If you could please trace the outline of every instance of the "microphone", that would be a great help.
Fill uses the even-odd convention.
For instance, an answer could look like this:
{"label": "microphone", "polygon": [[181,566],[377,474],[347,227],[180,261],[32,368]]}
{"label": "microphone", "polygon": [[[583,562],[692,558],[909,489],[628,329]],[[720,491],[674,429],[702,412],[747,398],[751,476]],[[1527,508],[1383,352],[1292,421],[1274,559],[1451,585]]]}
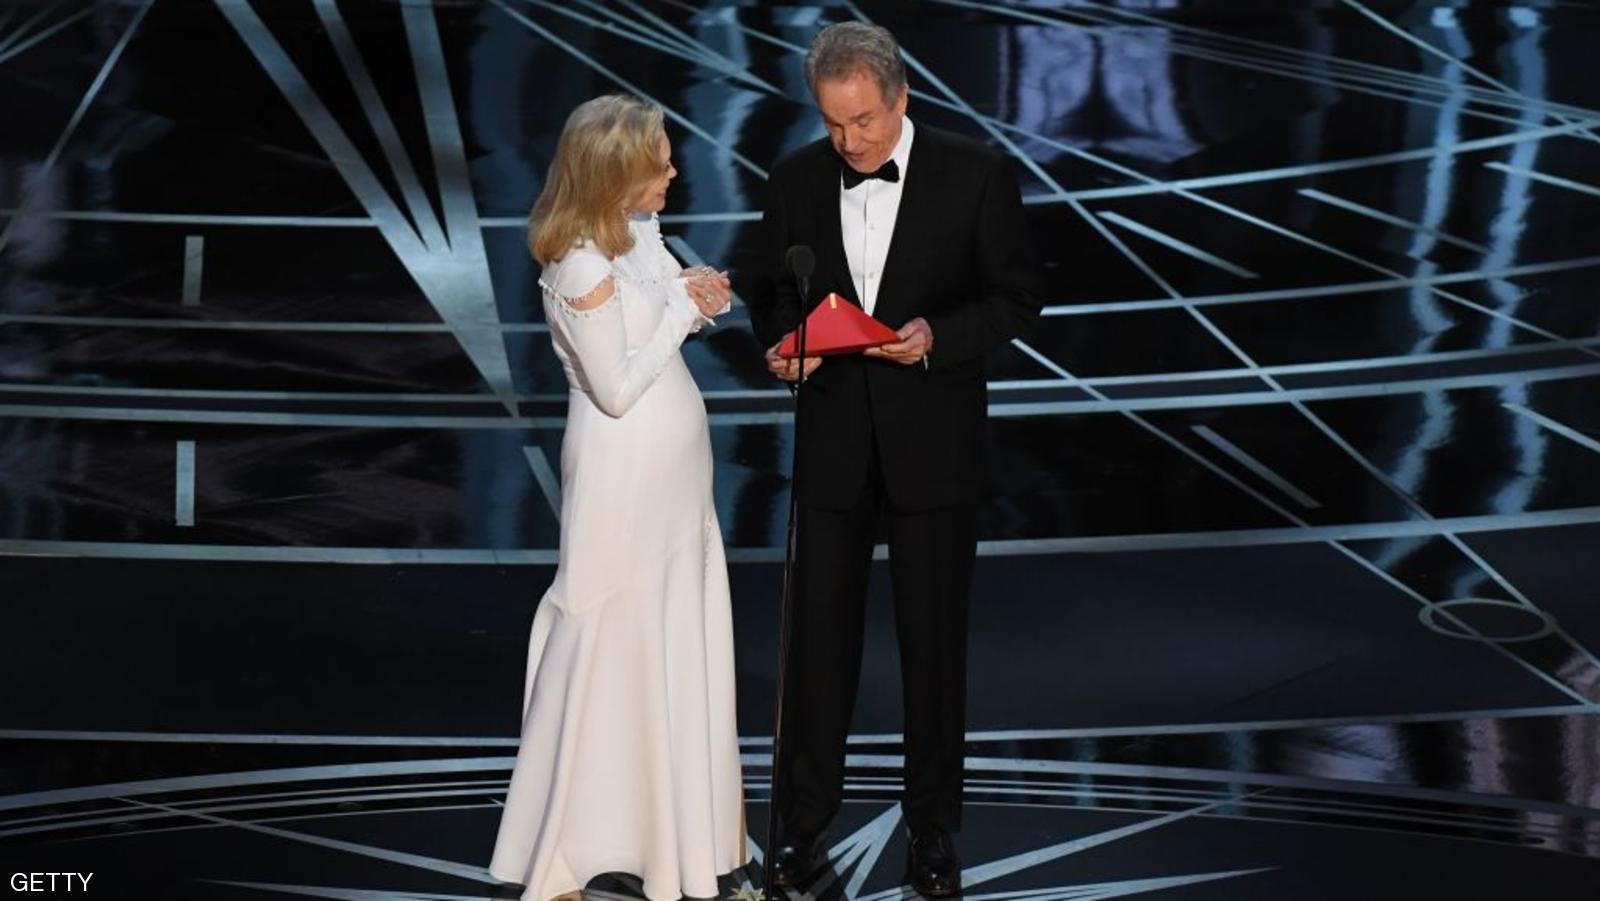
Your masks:
{"label": "microphone", "polygon": [[806,307],[807,297],[810,292],[810,281],[815,265],[815,256],[813,251],[808,245],[796,245],[788,247],[785,258],[785,264],[795,278],[799,296],[798,311],[800,320],[796,328],[797,338],[797,348],[802,372],[797,382],[787,383],[792,393],[797,395],[799,386],[805,382],[804,368],[807,331]]}
{"label": "microphone", "polygon": [[[786,382],[794,398],[793,449],[781,603],[779,649],[772,754],[771,808],[779,810],[777,774],[781,772],[784,743],[783,739],[784,701],[793,627],[793,606],[799,594],[800,568],[800,546],[797,538],[800,522],[801,471],[799,451],[804,418],[802,414],[804,393],[799,387],[805,383],[807,321],[806,308],[816,258],[811,246],[795,245],[787,248],[784,264],[796,280],[799,321],[795,329],[799,363],[799,376],[795,382]],[[768,848],[777,848],[779,816],[773,815],[768,820]],[[774,885],[776,852],[770,852],[765,859],[765,885]]]}
{"label": "microphone", "polygon": [[796,245],[788,248],[785,259],[787,267],[798,281],[803,282],[808,281],[813,273],[815,265],[815,257],[811,247],[804,245]]}

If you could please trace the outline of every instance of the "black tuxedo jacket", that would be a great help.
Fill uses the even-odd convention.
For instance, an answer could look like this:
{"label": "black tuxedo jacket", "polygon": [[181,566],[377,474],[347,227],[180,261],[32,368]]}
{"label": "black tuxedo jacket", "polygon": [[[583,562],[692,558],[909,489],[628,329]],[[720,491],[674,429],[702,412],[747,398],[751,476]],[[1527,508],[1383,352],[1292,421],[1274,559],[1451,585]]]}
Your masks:
{"label": "black tuxedo jacket", "polygon": [[[986,410],[985,353],[1021,333],[1039,314],[1039,276],[1016,181],[1007,158],[975,141],[917,123],[902,195],[874,310],[875,317],[895,330],[918,316],[928,321],[934,337],[926,368],[856,355],[828,357],[808,380],[797,456],[802,470],[801,503],[840,511],[854,505],[865,488],[872,444],[876,441],[890,503],[903,510],[925,510],[977,500],[982,489]],[[764,212],[758,278],[746,298],[757,338],[768,348],[800,322],[799,289],[785,269],[786,250],[795,244],[811,246],[817,258],[806,312],[832,291],[859,305],[842,243],[839,199],[841,162],[826,138],[793,152],[774,165]]]}

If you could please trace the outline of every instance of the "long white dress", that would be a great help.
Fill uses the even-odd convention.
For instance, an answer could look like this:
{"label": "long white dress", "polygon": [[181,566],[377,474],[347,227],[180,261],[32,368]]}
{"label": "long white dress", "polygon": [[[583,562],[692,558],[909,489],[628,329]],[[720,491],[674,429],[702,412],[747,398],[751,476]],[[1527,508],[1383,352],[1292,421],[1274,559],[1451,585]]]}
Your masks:
{"label": "long white dress", "polygon": [[[726,566],[712,495],[712,460],[703,398],[678,350],[685,337],[706,322],[686,293],[678,263],[664,247],[655,217],[630,223],[635,245],[613,261],[586,243],[545,269],[541,282],[549,330],[571,387],[561,462],[562,499],[559,568],[532,621],[521,742],[490,867],[495,878],[525,885],[524,901],[541,901],[582,888],[593,876],[615,871],[637,875],[651,901],[718,896],[718,878],[748,862],[736,718],[732,621]],[[610,278],[614,295],[599,308],[577,312],[570,304]]]}

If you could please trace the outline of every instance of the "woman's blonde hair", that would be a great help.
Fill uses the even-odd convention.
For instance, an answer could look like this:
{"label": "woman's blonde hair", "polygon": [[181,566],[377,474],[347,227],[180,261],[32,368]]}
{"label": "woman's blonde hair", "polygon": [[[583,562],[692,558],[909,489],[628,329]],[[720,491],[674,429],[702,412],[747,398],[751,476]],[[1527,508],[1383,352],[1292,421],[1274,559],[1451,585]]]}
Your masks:
{"label": "woman's blonde hair", "polygon": [[604,254],[613,258],[627,252],[632,246],[626,205],[664,172],[660,157],[660,141],[664,135],[663,110],[628,95],[607,95],[582,103],[570,115],[562,131],[540,195],[530,214],[529,246],[533,256],[544,266],[558,260],[584,239],[592,240]]}

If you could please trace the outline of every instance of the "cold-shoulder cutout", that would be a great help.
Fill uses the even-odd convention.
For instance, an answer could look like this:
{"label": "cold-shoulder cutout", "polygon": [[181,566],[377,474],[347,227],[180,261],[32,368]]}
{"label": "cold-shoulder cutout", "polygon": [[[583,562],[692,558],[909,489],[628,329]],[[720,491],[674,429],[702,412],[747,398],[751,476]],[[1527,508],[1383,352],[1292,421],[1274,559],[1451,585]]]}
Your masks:
{"label": "cold-shoulder cutout", "polygon": [[563,300],[566,308],[578,312],[589,312],[604,306],[616,293],[611,262],[591,244],[587,243],[574,249],[547,268],[540,280],[541,287]]}
{"label": "cold-shoulder cutout", "polygon": [[573,312],[589,312],[594,311],[605,305],[615,295],[615,281],[613,277],[608,276],[587,294],[577,298],[562,296],[564,302]]}

